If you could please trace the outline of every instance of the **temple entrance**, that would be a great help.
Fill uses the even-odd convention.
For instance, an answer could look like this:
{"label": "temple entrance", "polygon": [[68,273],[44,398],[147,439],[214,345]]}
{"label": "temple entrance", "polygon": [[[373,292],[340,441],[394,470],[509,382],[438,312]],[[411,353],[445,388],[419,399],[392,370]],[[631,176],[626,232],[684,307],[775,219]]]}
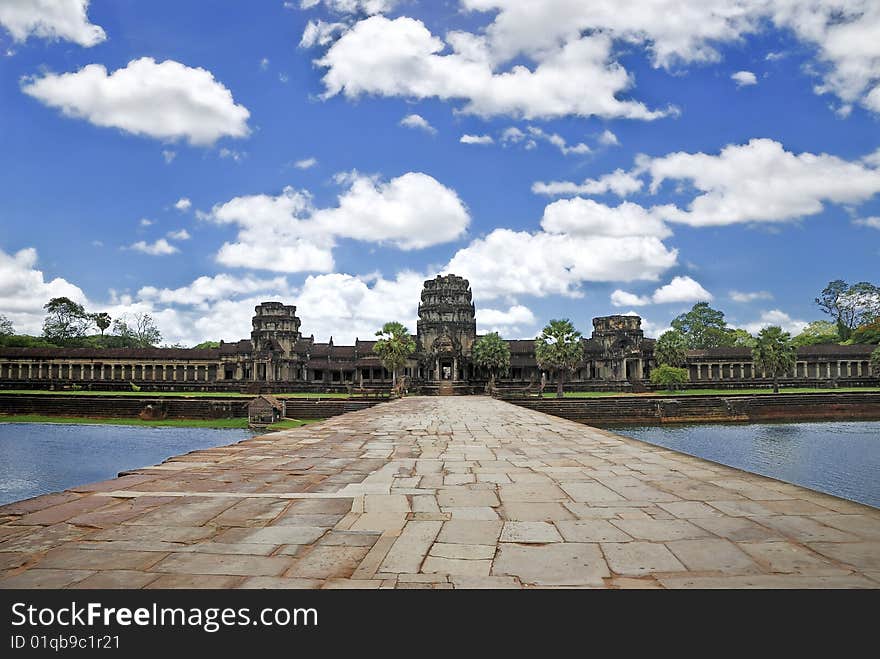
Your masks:
{"label": "temple entrance", "polygon": [[440,371],[439,375],[441,380],[453,380],[453,361],[441,359],[440,362]]}

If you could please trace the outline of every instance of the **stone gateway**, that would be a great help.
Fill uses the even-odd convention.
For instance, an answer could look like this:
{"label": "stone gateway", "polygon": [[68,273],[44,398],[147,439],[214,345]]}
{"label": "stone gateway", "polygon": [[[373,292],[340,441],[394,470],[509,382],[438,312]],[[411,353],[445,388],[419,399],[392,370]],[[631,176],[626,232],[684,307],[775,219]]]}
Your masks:
{"label": "stone gateway", "polygon": [[[76,385],[97,389],[127,388],[133,383],[155,389],[241,390],[250,387],[258,391],[344,391],[348,389],[388,388],[392,379],[373,350],[376,341],[357,339],[353,345],[323,344],[301,334],[297,307],[270,300],[255,307],[250,338],[208,349],[147,348],[143,349],[25,348],[0,347],[0,388],[54,388]],[[483,391],[488,375],[471,362],[472,346],[478,337],[471,286],[467,279],[451,274],[425,281],[421,295],[415,337],[417,349],[403,370],[411,393],[470,393]],[[583,339],[584,360],[566,380],[566,387],[575,390],[605,389],[624,390],[647,382],[654,364],[654,339],[645,338],[638,315],[616,315],[594,318],[592,335]],[[870,363],[871,345],[818,345],[799,348],[797,363],[784,381],[803,385],[864,384],[871,380]],[[686,363],[692,385],[740,387],[766,379],[755,367],[748,347],[689,351]],[[542,380],[552,384],[552,374],[542,372],[535,359],[534,340],[508,340],[511,356],[511,371],[499,379],[499,388],[523,388]]]}

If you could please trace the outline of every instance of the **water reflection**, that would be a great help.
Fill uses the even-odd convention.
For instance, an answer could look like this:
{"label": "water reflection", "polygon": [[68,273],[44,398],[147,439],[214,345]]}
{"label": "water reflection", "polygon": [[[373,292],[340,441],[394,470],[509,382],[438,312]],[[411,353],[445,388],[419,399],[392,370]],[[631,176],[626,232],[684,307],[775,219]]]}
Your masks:
{"label": "water reflection", "polygon": [[768,476],[880,508],[880,422],[825,422],[812,423],[681,425],[616,427],[614,431],[624,435],[762,475]]}
{"label": "water reflection", "polygon": [[121,471],[157,464],[170,457],[196,450],[235,443],[253,435],[249,430],[164,427],[0,423],[0,504],[6,503],[115,477]]}

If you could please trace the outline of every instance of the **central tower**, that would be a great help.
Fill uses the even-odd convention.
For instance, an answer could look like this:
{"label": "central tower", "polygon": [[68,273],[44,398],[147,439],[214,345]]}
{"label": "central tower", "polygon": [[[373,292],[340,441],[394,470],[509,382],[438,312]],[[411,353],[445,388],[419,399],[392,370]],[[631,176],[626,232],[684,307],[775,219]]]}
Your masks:
{"label": "central tower", "polygon": [[472,299],[472,294],[468,280],[452,274],[425,281],[418,310],[417,334],[418,350],[423,356],[423,369],[427,372],[429,380],[466,380],[468,371],[471,349],[476,336],[475,308]]}

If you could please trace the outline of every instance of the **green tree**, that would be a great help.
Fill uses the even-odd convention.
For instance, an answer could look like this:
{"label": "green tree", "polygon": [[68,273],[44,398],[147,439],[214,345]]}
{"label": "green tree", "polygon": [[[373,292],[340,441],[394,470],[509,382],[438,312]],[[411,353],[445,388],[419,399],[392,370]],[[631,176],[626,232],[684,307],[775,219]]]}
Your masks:
{"label": "green tree", "polygon": [[508,344],[495,332],[484,335],[475,341],[472,348],[472,358],[475,365],[488,370],[490,374],[490,386],[494,386],[496,376],[506,374],[510,366],[510,352]]}
{"label": "green tree", "polygon": [[880,343],[880,320],[860,326],[854,330],[850,338],[851,342],[857,344],[875,344]]}
{"label": "green tree", "polygon": [[105,312],[91,314],[91,319],[99,329],[101,333],[101,336],[103,336],[106,329],[110,327],[111,323],[111,318],[109,314]]}
{"label": "green tree", "polygon": [[673,367],[680,367],[686,362],[687,342],[685,336],[679,330],[668,330],[662,334],[656,341],[654,349],[654,356],[655,362],[659,365],[665,365]]}
{"label": "green tree", "polygon": [[580,334],[568,319],[552,319],[535,341],[535,353],[537,362],[540,368],[549,370],[555,374],[557,381],[557,398],[563,398],[563,386],[565,376],[576,368],[583,358],[583,347]]}
{"label": "green tree", "polygon": [[747,330],[741,329],[734,329],[730,331],[729,335],[731,339],[731,347],[741,347],[754,348],[757,343],[756,339]]}
{"label": "green tree", "polygon": [[0,314],[0,336],[10,336],[14,335],[14,330],[12,322],[4,315]]}
{"label": "green tree", "polygon": [[828,321],[821,320],[809,323],[798,335],[793,338],[793,341],[796,346],[805,346],[821,344],[838,344],[841,340],[836,323]]}
{"label": "green tree", "polygon": [[789,333],[783,331],[779,326],[769,326],[761,330],[757,338],[757,344],[752,353],[756,368],[765,372],[772,378],[774,394],[779,392],[779,378],[791,369],[796,362],[797,347],[793,343]]}
{"label": "green tree", "polygon": [[675,391],[679,385],[689,381],[689,373],[687,369],[674,367],[669,365],[664,364],[652,370],[650,378],[652,383],[663,387],[669,390]]}
{"label": "green tree", "polygon": [[67,345],[83,337],[91,324],[91,318],[82,305],[73,301],[66,297],[57,297],[50,300],[44,307],[48,313],[43,325],[43,336],[52,342],[62,345]]}
{"label": "green tree", "polygon": [[815,300],[821,310],[832,317],[837,327],[839,336],[843,340],[847,340],[857,327],[873,322],[880,317],[880,288],[868,282],[859,282],[850,286],[843,280],[836,280],[829,283]]}
{"label": "green tree", "polygon": [[205,341],[192,347],[195,349],[211,349],[220,347],[220,342],[216,341],[212,341],[208,340],[210,341]]}
{"label": "green tree", "polygon": [[731,346],[734,342],[735,338],[724,320],[724,312],[711,308],[707,302],[701,302],[694,305],[691,310],[680,315],[671,322],[672,327],[684,335],[688,349],[702,349]]}
{"label": "green tree", "polygon": [[416,348],[416,344],[407,328],[399,322],[388,322],[383,325],[382,329],[376,332],[376,336],[380,337],[374,346],[373,350],[380,358],[385,368],[392,373],[392,383],[396,385],[398,372],[405,364]]}
{"label": "green tree", "polygon": [[872,374],[876,376],[880,376],[880,345],[871,353],[870,362],[871,370]]}
{"label": "green tree", "polygon": [[133,315],[130,323],[125,317],[116,319],[113,324],[113,333],[122,339],[127,346],[134,347],[153,347],[163,339],[161,333],[150,315],[145,313],[138,313]]}

